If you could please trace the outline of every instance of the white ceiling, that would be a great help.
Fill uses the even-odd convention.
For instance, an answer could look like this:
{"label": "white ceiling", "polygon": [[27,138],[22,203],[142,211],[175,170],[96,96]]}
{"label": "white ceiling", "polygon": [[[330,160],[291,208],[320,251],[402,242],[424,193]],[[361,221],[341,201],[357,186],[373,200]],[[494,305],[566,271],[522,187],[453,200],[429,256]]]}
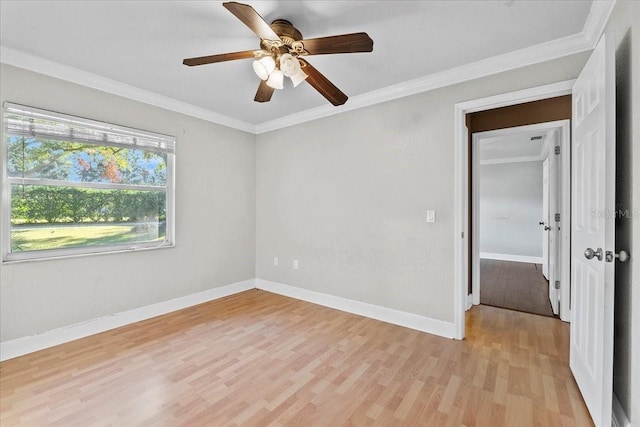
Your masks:
{"label": "white ceiling", "polygon": [[[156,105],[174,105],[176,110],[197,112],[196,117],[211,113],[212,120],[248,129],[288,116],[321,112],[331,114],[337,110],[308,84],[275,92],[271,102],[260,104],[253,101],[258,82],[249,59],[194,67],[182,66],[182,58],[258,48],[258,38],[217,1],[2,1],[0,5],[2,62],[38,70],[57,70],[57,77],[75,75],[99,88],[118,88],[113,92],[141,99],[154,99]],[[511,0],[503,1],[248,1],[269,23],[276,18],[287,18],[308,38],[364,31],[374,40],[374,53],[314,56],[308,60],[351,98],[342,110],[366,104],[367,100],[385,93],[391,98],[402,92],[403,84],[410,84],[474,63],[469,72],[491,69],[491,58],[504,67],[505,54],[521,52],[520,60],[534,62],[569,53],[588,49],[593,41],[584,33],[601,22],[592,22],[601,2],[554,0]]]}
{"label": "white ceiling", "polygon": [[[479,144],[479,158],[481,162],[489,160],[508,159],[531,159],[536,158],[542,160],[545,139],[547,136],[547,130],[518,131],[516,127],[511,132],[491,137],[481,138]],[[531,140],[534,137],[540,137],[540,139]]]}

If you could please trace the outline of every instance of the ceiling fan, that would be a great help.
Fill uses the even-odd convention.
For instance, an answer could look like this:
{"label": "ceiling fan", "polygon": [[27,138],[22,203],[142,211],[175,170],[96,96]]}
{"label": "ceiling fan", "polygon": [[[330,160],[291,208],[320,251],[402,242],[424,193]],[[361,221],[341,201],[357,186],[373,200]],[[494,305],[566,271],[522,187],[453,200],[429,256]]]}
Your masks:
{"label": "ceiling fan", "polygon": [[275,89],[282,89],[284,77],[289,77],[295,87],[305,80],[335,106],[343,105],[349,98],[305,59],[301,57],[312,55],[363,52],[371,52],[373,48],[373,40],[364,32],[308,39],[304,39],[301,33],[288,20],[276,19],[270,25],[249,5],[236,2],[226,2],[222,5],[260,37],[260,49],[183,59],[183,65],[194,66],[240,59],[254,59],[253,69],[261,80],[254,101],[259,102],[269,102]]}

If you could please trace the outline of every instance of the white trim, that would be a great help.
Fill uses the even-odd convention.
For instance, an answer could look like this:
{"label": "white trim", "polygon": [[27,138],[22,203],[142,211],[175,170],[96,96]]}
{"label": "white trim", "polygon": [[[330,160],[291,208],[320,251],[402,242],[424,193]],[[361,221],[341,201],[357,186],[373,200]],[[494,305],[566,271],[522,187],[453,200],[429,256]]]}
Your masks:
{"label": "white trim", "polygon": [[[473,298],[473,294],[468,294],[467,297],[467,303],[466,310],[469,310],[474,304]],[[476,305],[480,304],[479,303],[475,304]]]}
{"label": "white trim", "polygon": [[[456,104],[454,108],[458,111],[464,111],[465,114],[524,103],[551,98],[570,94],[576,79],[572,79],[550,84],[497,95],[463,102]],[[490,136],[490,132],[497,132],[495,131],[487,131]]]}
{"label": "white trim", "polygon": [[[71,142],[79,142],[87,144],[102,146],[107,145],[129,149],[134,148],[163,153],[168,152],[175,152],[176,137],[171,135],[163,134],[92,119],[80,116],[67,114],[4,101],[2,106],[7,117],[5,119],[5,130],[8,134],[31,137],[35,136],[45,139],[56,139]],[[57,123],[54,131],[50,127],[50,121]]]}
{"label": "white trim", "polygon": [[261,123],[256,125],[256,135],[341,113],[444,87],[487,76],[559,58],[565,56],[578,53],[592,49],[593,45],[589,43],[580,35],[575,35],[549,42],[464,65],[451,69],[394,85],[378,90],[355,96],[349,98],[348,103],[340,107],[335,107],[328,105],[304,111],[273,120]]}
{"label": "white trim", "polygon": [[221,125],[251,133],[255,133],[255,128],[252,124],[165,96],[79,69],[43,58],[5,46],[0,46],[0,62],[94,89],[162,108]]}
{"label": "white trim", "polygon": [[200,292],[123,312],[52,330],[39,334],[20,338],[0,343],[0,361],[6,360],[54,346],[106,331],[182,309],[245,291],[255,289],[255,279],[250,279],[229,285]]}
{"label": "white trim", "polygon": [[37,351],[148,319],[252,289],[259,289],[359,315],[429,333],[449,338],[454,337],[454,323],[447,322],[393,309],[303,289],[261,279],[251,279],[138,308],[55,329],[40,334],[14,339],[0,343],[0,362]]}
{"label": "white trim", "polygon": [[472,300],[475,305],[480,304],[480,213],[480,169],[477,165],[480,149],[480,139],[478,133],[473,133],[472,137],[471,152],[472,150],[471,163],[471,192],[472,216],[470,220],[471,226],[470,234],[471,238],[471,257],[469,265],[471,265]]}
{"label": "white trim", "polygon": [[[7,182],[10,184],[26,185],[45,186],[59,186],[85,188],[109,190],[130,190],[163,192],[168,190],[166,186],[139,184],[126,184],[106,182],[69,181],[61,179],[35,178],[25,178],[18,176],[12,176],[7,178]],[[108,145],[110,148],[116,145]]]}
{"label": "white trim", "polygon": [[565,120],[559,131],[558,140],[561,150],[560,168],[561,170],[560,176],[561,184],[560,192],[561,196],[559,205],[561,214],[560,231],[560,255],[559,253],[561,271],[559,279],[561,283],[560,296],[560,319],[566,322],[570,322],[570,315],[571,311],[569,302],[570,298],[570,287],[562,284],[571,284],[571,275],[570,271],[571,253],[570,247],[571,233],[571,147],[571,127],[570,120]]}
{"label": "white trim", "polygon": [[469,272],[468,265],[469,253],[468,246],[468,226],[470,218],[466,211],[468,204],[468,148],[468,131],[465,119],[465,110],[459,110],[459,104],[456,103],[454,119],[454,166],[453,170],[454,194],[454,212],[453,225],[454,255],[453,259],[454,269],[453,275],[454,283],[454,311],[455,339],[462,340],[465,336],[465,314],[467,305]]}
{"label": "white trim", "polygon": [[541,162],[545,159],[538,155],[533,156],[525,156],[505,158],[501,158],[480,160],[479,165],[482,166],[486,165],[507,164],[515,163],[536,162]]}
{"label": "white trim", "polygon": [[606,23],[615,5],[615,0],[592,1],[590,11],[582,31],[576,34],[471,63],[416,79],[404,82],[378,90],[351,97],[348,103],[340,107],[326,105],[255,125],[199,107],[82,70],[55,62],[4,46],[0,46],[0,62],[54,77],[201,119],[255,134],[260,134],[341,113],[443,87],[482,77],[547,61],[593,49],[603,32]]}
{"label": "white trim", "polygon": [[468,266],[465,260],[468,255],[468,245],[462,235],[466,230],[469,219],[467,202],[469,189],[465,187],[467,182],[468,134],[465,124],[465,115],[469,113],[560,96],[570,94],[575,80],[570,80],[556,83],[469,101],[456,104],[454,108],[454,163],[453,167],[454,195],[454,275],[454,319],[456,339],[462,339],[465,335],[465,314],[468,284],[464,279],[468,271]]}
{"label": "white trim", "polygon": [[545,135],[543,139],[543,143],[539,154],[541,159],[543,160],[547,158],[548,158],[551,148],[552,147],[550,147],[554,140],[553,136],[554,136],[555,129],[550,129],[546,130]]}
{"label": "white trim", "polygon": [[8,179],[8,143],[5,133],[4,126],[2,126],[0,141],[0,175],[3,179],[0,183],[0,263],[5,262],[3,254],[8,252],[10,248],[11,230],[11,224],[10,220],[4,220],[2,212],[7,212],[10,214],[11,199],[9,194]]}
{"label": "white trim", "polygon": [[593,49],[603,32],[607,21],[614,7],[616,0],[592,1],[589,14],[581,33],[554,40],[548,42],[467,64],[451,69],[394,85],[375,91],[351,97],[348,103],[338,108],[327,105],[258,124],[255,128],[256,135],[337,114],[451,85],[547,61]]}
{"label": "white trim", "polygon": [[616,394],[613,392],[612,411],[612,427],[631,427],[631,424]]}
{"label": "white trim", "polygon": [[617,0],[596,0],[593,1],[586,21],[583,27],[582,35],[591,45],[591,49],[594,49],[599,40],[604,33],[606,24],[613,10]]}
{"label": "white trim", "polygon": [[[3,137],[0,146],[4,158],[8,152],[8,135],[30,135],[41,139],[57,138],[56,132],[51,132],[48,125],[41,125],[40,121],[53,122],[65,141],[130,149],[134,148],[166,155],[166,182],[164,186],[71,181],[42,178],[8,177],[7,162],[2,163],[3,173],[2,192],[8,196],[3,197],[0,212],[6,214],[0,229],[7,230],[6,237],[1,241],[0,254],[2,263],[42,260],[60,257],[68,257],[140,250],[158,249],[175,246],[174,215],[175,169],[175,147],[176,137],[67,114],[4,101],[2,106],[4,115]],[[166,232],[165,239],[161,241],[146,241],[94,246],[84,246],[69,248],[58,248],[12,252],[11,247],[11,184],[120,190],[131,190],[164,192],[166,196]]]}
{"label": "white trim", "polygon": [[495,253],[480,252],[479,257],[481,259],[501,260],[504,261],[517,262],[537,264],[543,264],[543,258],[541,257],[518,255]]}
{"label": "white trim", "polygon": [[415,314],[354,300],[313,291],[262,279],[256,279],[256,288],[281,295],[309,302],[331,308],[405,327],[448,338],[454,338],[454,323],[447,322]]}
{"label": "white trim", "polygon": [[[471,231],[473,244],[471,256],[472,264],[472,287],[473,303],[476,305],[480,303],[480,288],[479,259],[482,258],[542,264],[544,258],[530,257],[522,257],[506,254],[481,254],[479,247],[479,180],[478,153],[480,144],[483,139],[499,137],[506,135],[545,131],[545,143],[548,147],[549,134],[557,131],[559,135],[559,142],[561,146],[562,159],[562,184],[561,195],[568,195],[560,201],[559,212],[569,212],[570,198],[570,162],[570,139],[570,119],[554,121],[474,133],[472,147],[473,151],[472,182],[473,187],[472,194],[472,227]],[[570,274],[564,272],[569,270],[570,255],[568,251],[568,242],[570,238],[570,227],[563,226],[560,233],[561,247],[559,256],[563,273],[558,278],[563,283],[570,283]],[[543,149],[538,156],[531,156],[532,161],[542,161],[548,156],[549,148]],[[569,307],[565,304],[561,311],[560,319],[569,322]],[[569,300],[569,289],[561,287],[561,299]],[[567,221],[570,215],[563,215]],[[484,161],[479,161],[480,165],[485,165]],[[491,164],[498,164],[504,162],[496,162]],[[509,159],[494,159],[498,160],[511,160]]]}

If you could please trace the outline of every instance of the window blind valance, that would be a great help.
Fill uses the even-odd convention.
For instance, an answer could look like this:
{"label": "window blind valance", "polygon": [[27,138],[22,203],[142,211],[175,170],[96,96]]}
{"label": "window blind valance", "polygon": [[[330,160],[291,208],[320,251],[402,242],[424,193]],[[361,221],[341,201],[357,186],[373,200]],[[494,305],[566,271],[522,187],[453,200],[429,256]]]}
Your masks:
{"label": "window blind valance", "polygon": [[97,145],[107,145],[133,149],[137,148],[156,152],[175,153],[175,138],[170,136],[148,132],[122,126],[86,119],[81,119],[63,114],[7,102],[3,104],[5,111],[5,129],[7,134],[73,142],[78,142]]}

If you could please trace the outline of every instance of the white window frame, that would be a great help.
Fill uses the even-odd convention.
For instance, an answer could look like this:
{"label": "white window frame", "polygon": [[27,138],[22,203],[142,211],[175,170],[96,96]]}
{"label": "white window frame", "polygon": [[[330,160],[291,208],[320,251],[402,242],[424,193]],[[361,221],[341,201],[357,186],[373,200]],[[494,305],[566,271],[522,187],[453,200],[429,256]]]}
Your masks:
{"label": "white window frame", "polygon": [[[3,263],[100,254],[175,247],[175,137],[55,112],[7,102],[3,102],[3,113],[2,140],[0,141],[2,177],[2,197],[0,201],[0,243]],[[149,149],[151,147],[166,154],[167,172],[165,191],[166,197],[166,227],[165,240],[161,242],[135,242],[122,244],[17,252],[11,252],[11,184],[24,184],[47,185],[101,189],[130,190],[150,190],[157,191],[158,187],[139,185],[81,182],[25,178],[9,178],[8,173],[8,136],[7,127],[7,113],[15,113],[53,120],[91,130],[95,136],[99,134],[105,139],[101,142],[94,139],[92,143],[105,146],[121,146],[127,148]],[[115,143],[107,141],[109,137],[120,138],[122,142]]]}

